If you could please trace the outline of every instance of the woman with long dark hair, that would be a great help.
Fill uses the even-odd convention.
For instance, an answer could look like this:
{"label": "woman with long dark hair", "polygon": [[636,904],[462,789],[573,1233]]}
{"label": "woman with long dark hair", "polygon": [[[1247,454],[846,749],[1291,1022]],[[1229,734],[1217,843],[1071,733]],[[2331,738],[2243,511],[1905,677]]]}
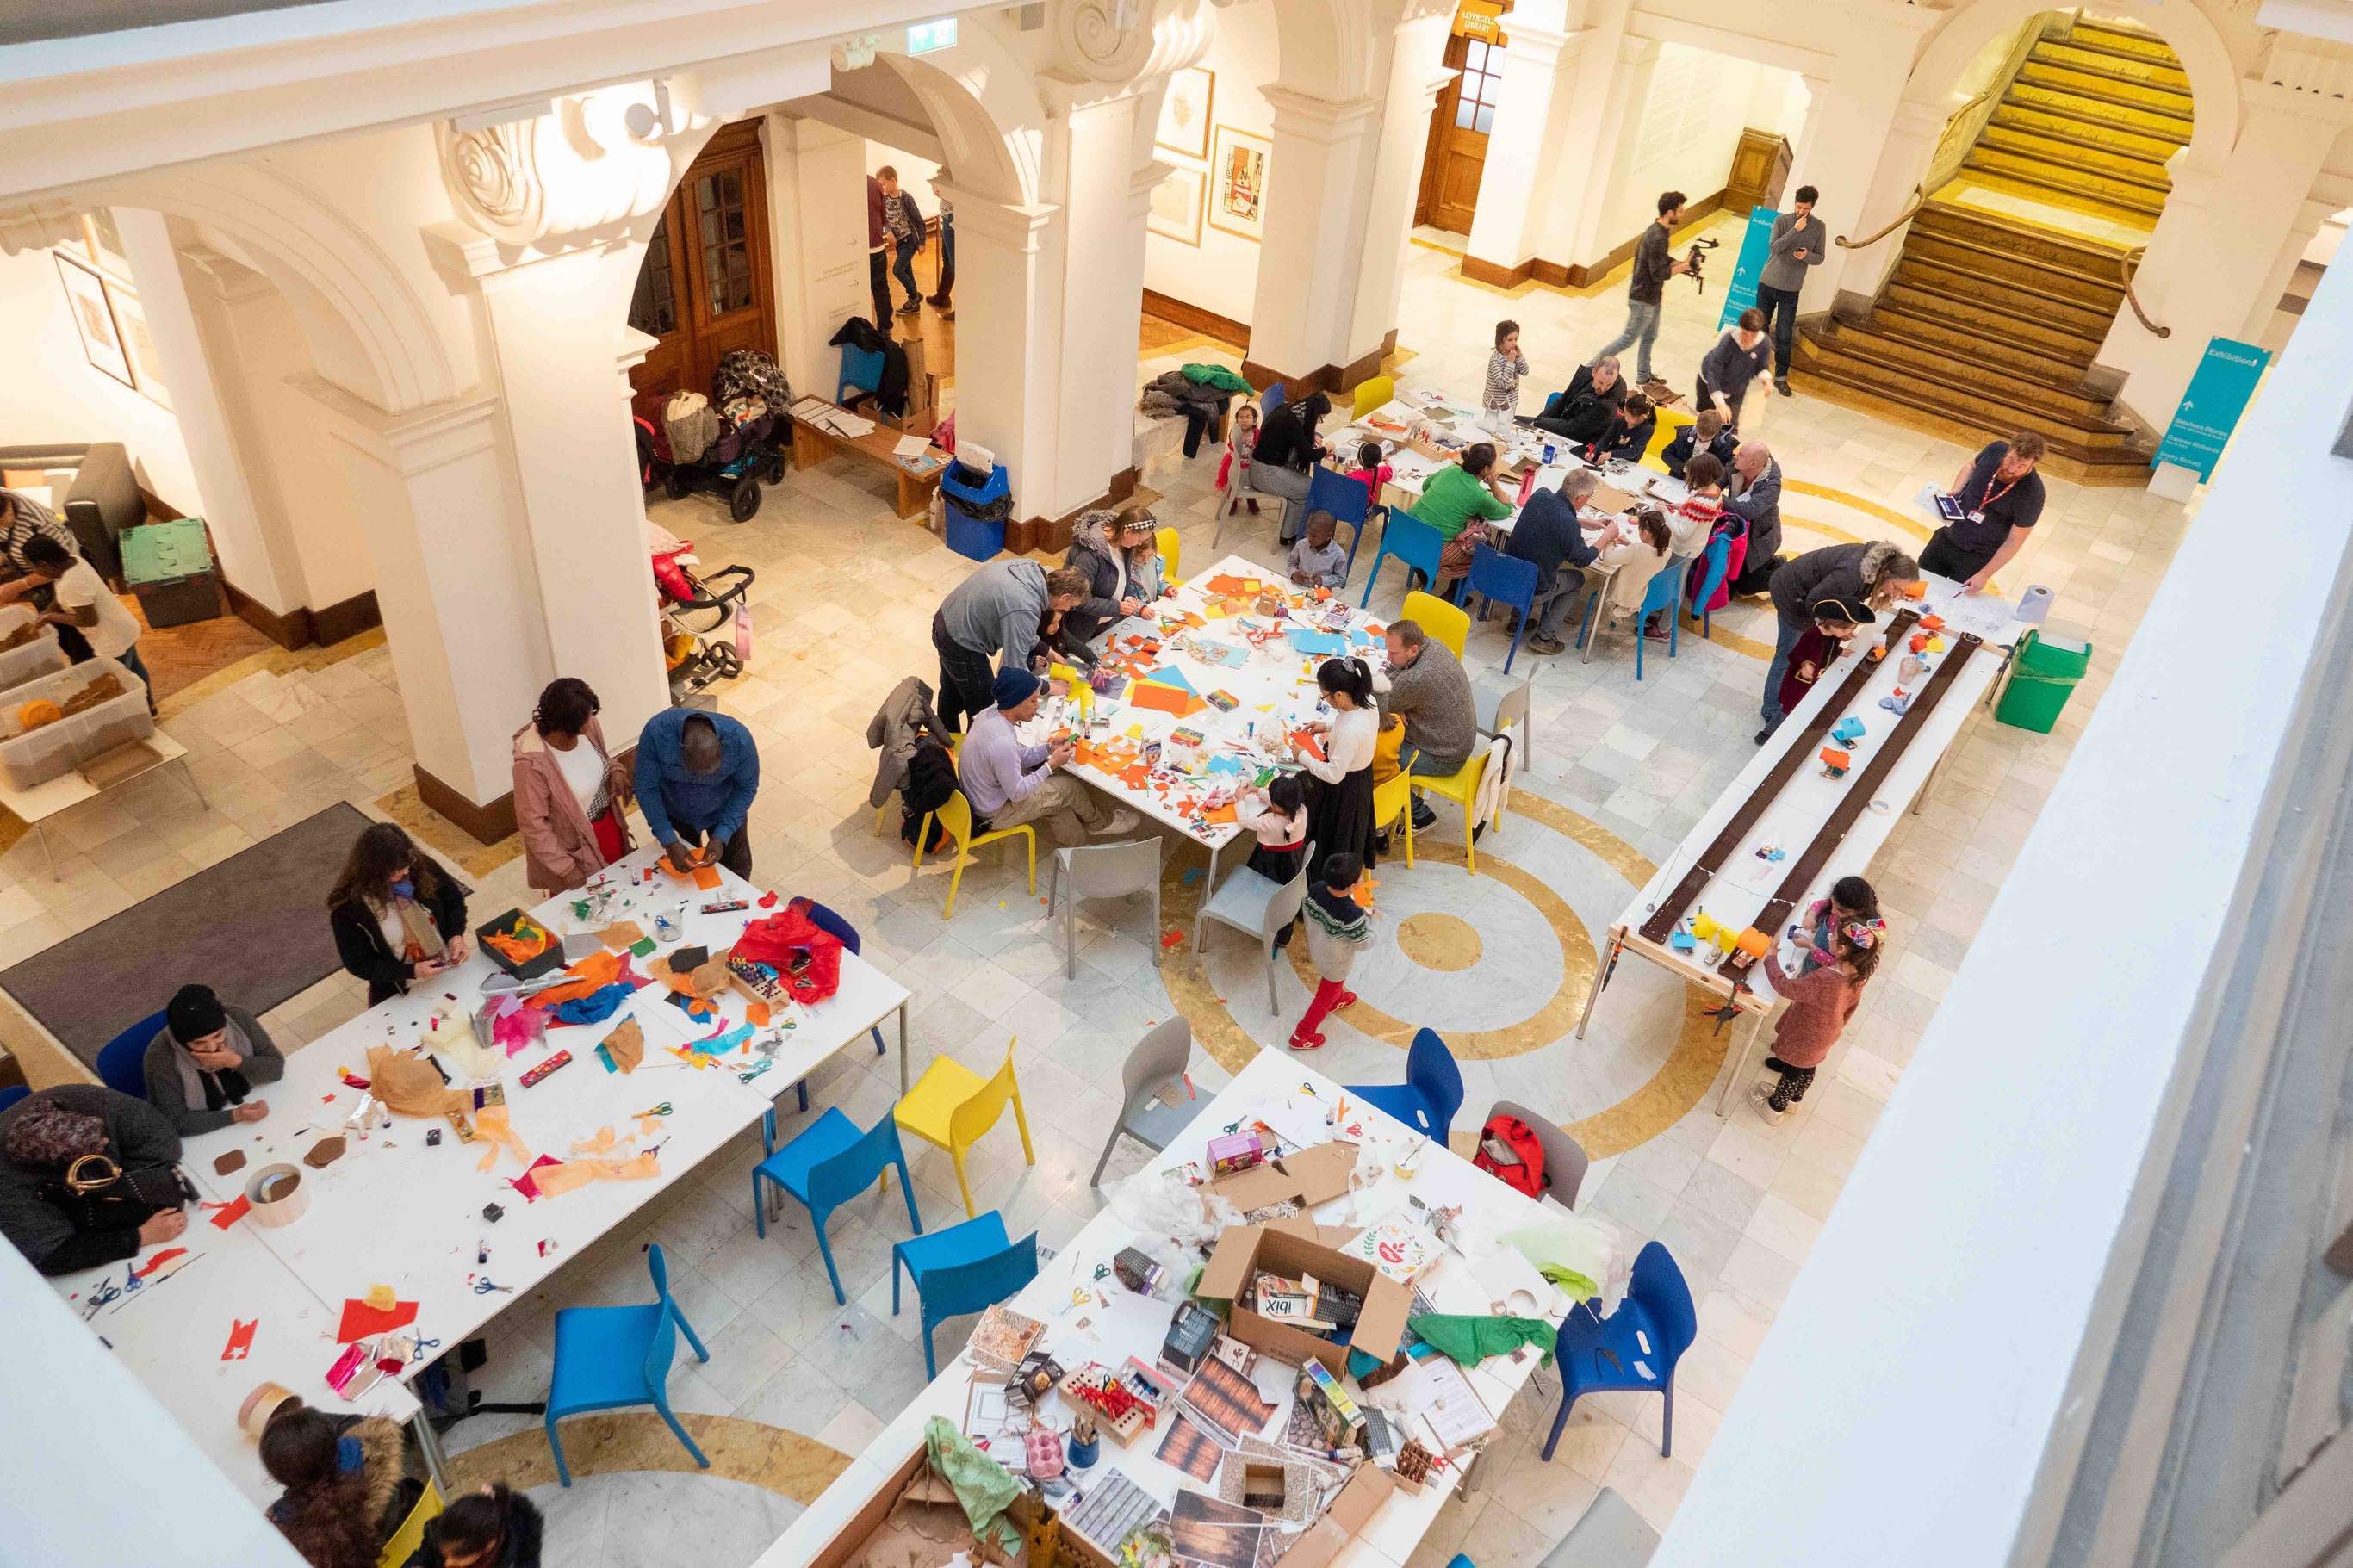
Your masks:
{"label": "woman with long dark hair", "polygon": [[598,871],[628,852],[632,841],[624,813],[631,795],[631,771],[610,756],[597,716],[601,706],[594,690],[577,678],[561,678],[549,684],[542,693],[530,723],[514,735],[512,755],[513,795],[518,830],[523,841],[528,884],[548,895],[581,887]]}
{"label": "woman with long dark hair", "polygon": [[1324,731],[1324,758],[1303,757],[1303,764],[1319,783],[1312,806],[1313,821],[1309,837],[1316,844],[1318,855],[1356,855],[1369,869],[1376,860],[1372,766],[1379,726],[1370,669],[1362,658],[1328,658],[1318,669],[1317,683],[1335,715],[1313,725]]}
{"label": "woman with long dark hair", "polygon": [[406,992],[409,984],[462,963],[468,955],[465,894],[453,879],[439,871],[400,826],[380,822],[363,831],[327,900],[332,925],[343,965],[370,984],[369,1005]]}
{"label": "woman with long dark hair", "polygon": [[1303,526],[1304,500],[1315,464],[1324,457],[1324,447],[1317,433],[1317,426],[1332,408],[1328,397],[1319,391],[1269,409],[1263,418],[1246,477],[1250,488],[1259,493],[1283,498],[1284,510],[1279,526],[1278,542],[1286,546],[1297,541]]}
{"label": "woman with long dark hair", "polygon": [[403,1432],[397,1424],[383,1416],[334,1418],[296,1401],[280,1409],[265,1426],[259,1452],[265,1470],[286,1489],[266,1512],[311,1568],[373,1568],[386,1541],[396,1532],[422,1494],[422,1481],[411,1475]]}

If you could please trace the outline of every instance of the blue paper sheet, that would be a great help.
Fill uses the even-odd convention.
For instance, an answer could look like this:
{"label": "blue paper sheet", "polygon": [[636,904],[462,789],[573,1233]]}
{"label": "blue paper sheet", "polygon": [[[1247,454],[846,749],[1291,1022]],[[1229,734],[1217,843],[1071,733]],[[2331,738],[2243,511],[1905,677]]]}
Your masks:
{"label": "blue paper sheet", "polygon": [[1330,632],[1295,628],[1287,631],[1284,635],[1296,652],[1304,655],[1337,655],[1345,652],[1347,641],[1342,635]]}
{"label": "blue paper sheet", "polygon": [[1240,757],[1230,754],[1219,754],[1209,760],[1206,771],[1212,774],[1227,773],[1254,777],[1257,770],[1254,764],[1246,763]]}
{"label": "blue paper sheet", "polygon": [[1145,683],[1166,686],[1196,696],[1199,695],[1179,668],[1170,666],[1158,668],[1142,679]]}

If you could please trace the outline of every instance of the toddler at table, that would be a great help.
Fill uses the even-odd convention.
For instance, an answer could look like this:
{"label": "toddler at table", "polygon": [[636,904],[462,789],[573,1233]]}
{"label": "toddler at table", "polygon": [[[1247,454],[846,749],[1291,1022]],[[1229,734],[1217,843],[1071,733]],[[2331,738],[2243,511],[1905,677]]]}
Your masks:
{"label": "toddler at table", "polygon": [[1519,381],[1529,374],[1529,366],[1519,348],[1519,323],[1506,319],[1495,324],[1493,342],[1482,390],[1483,427],[1500,439],[1513,436]]}
{"label": "toddler at table", "polygon": [[1816,960],[1811,935],[1802,930],[1789,939],[1810,956],[1794,976],[1780,967],[1776,947],[1769,947],[1760,961],[1774,990],[1788,1003],[1777,1026],[1773,1052],[1764,1064],[1779,1074],[1779,1081],[1769,1089],[1760,1082],[1752,1090],[1760,1108],[1775,1118],[1800,1100],[1859,1005],[1862,988],[1875,970],[1886,934],[1882,922],[1858,920],[1833,928],[1830,956]]}
{"label": "toddler at table", "polygon": [[1261,416],[1255,403],[1245,403],[1232,414],[1226,447],[1215,483],[1221,495],[1242,501],[1251,514],[1258,515],[1260,509],[1256,497],[1249,492],[1248,475]]}
{"label": "toddler at table", "polygon": [[[1280,773],[1262,791],[1254,787],[1243,791],[1236,802],[1236,826],[1254,835],[1256,841],[1247,865],[1277,887],[1287,885],[1298,874],[1310,824],[1304,777],[1297,773]],[[1286,930],[1280,941],[1287,944],[1290,932]]]}
{"label": "toddler at table", "polygon": [[1355,467],[1345,475],[1366,485],[1368,492],[1366,517],[1368,522],[1376,512],[1386,510],[1380,500],[1385,489],[1395,479],[1394,468],[1384,460],[1386,453],[1382,445],[1378,440],[1368,440],[1359,445],[1355,455]]}
{"label": "toddler at table", "polygon": [[1359,998],[1345,985],[1357,952],[1371,942],[1370,915],[1353,896],[1366,871],[1360,857],[1342,852],[1325,860],[1322,880],[1311,883],[1303,910],[1307,927],[1310,957],[1320,981],[1307,1011],[1287,1042],[1294,1052],[1321,1048],[1327,1041],[1318,1027],[1331,1012],[1355,1004]]}
{"label": "toddler at table", "polygon": [[1302,539],[1293,545],[1286,561],[1291,582],[1299,586],[1337,588],[1345,584],[1347,556],[1335,542],[1336,521],[1329,510],[1318,510],[1308,513]]}

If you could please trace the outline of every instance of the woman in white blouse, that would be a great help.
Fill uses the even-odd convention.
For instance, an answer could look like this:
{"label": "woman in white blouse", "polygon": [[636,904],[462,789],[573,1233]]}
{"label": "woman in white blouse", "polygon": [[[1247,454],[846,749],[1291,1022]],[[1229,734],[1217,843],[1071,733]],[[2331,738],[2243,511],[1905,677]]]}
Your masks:
{"label": "woman in white blouse", "polygon": [[1339,853],[1356,854],[1369,870],[1376,859],[1372,767],[1378,725],[1371,670],[1364,660],[1351,658],[1328,659],[1318,668],[1318,684],[1335,717],[1314,721],[1312,727],[1325,731],[1324,759],[1303,758],[1305,768],[1321,783],[1313,804],[1312,837],[1318,864],[1309,868],[1311,879],[1319,873],[1322,862]]}

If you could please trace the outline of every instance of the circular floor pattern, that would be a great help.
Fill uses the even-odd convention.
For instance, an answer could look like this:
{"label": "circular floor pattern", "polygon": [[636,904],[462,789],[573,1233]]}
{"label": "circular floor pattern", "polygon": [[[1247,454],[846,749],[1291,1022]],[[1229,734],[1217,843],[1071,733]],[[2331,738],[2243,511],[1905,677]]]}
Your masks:
{"label": "circular floor pattern", "polygon": [[1424,911],[1406,917],[1398,925],[1397,942],[1407,957],[1423,967],[1445,973],[1472,968],[1480,960],[1483,948],[1476,928],[1461,917],[1440,911]]}
{"label": "circular floor pattern", "polygon": [[[696,1473],[752,1484],[804,1506],[814,1501],[849,1465],[852,1457],[801,1434],[734,1416],[683,1414],[679,1417],[712,1462],[703,1471],[654,1411],[602,1413],[568,1419],[562,1424],[566,1462],[575,1478],[627,1471],[670,1471]],[[452,1478],[461,1490],[501,1479],[519,1491],[558,1479],[543,1428],[533,1426],[470,1448],[450,1457]]]}

